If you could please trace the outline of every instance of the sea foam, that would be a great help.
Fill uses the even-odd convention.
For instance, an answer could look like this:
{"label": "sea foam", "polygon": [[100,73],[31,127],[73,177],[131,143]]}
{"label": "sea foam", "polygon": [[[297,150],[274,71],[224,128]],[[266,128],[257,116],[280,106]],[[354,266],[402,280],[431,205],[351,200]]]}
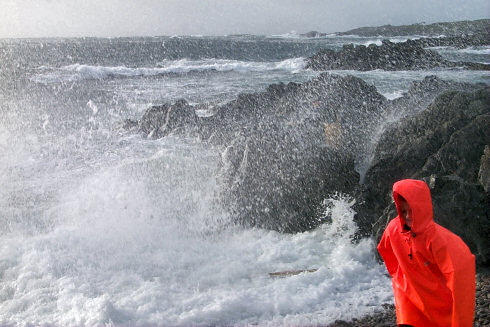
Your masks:
{"label": "sea foam", "polygon": [[[373,252],[375,246],[370,238],[353,244],[350,237],[357,230],[353,219],[352,201],[344,197],[325,200],[325,217],[329,222],[312,231],[293,235],[258,229],[245,229],[228,224],[226,214],[212,206],[212,190],[217,186],[207,170],[212,167],[201,159],[199,169],[194,168],[196,148],[191,145],[188,154],[193,153],[192,160],[187,160],[181,144],[178,148],[166,147],[146,159],[132,160],[86,177],[64,194],[51,210],[61,223],[46,233],[4,235],[0,241],[0,265],[3,275],[0,287],[0,324],[23,323],[66,325],[84,325],[155,324],[179,326],[235,325],[290,326],[332,323],[337,319],[349,319],[379,310],[384,302],[392,303],[390,280],[384,276],[384,267],[376,263]],[[285,270],[318,268],[318,271],[284,278],[271,278],[268,273]]]}
{"label": "sea foam", "polygon": [[39,67],[40,73],[35,74],[31,79],[33,82],[45,84],[56,83],[114,78],[147,77],[170,74],[184,74],[196,72],[206,72],[210,71],[223,72],[227,72],[234,71],[243,73],[272,71],[283,70],[295,73],[303,69],[305,65],[304,58],[294,58],[276,62],[253,62],[233,60],[217,59],[189,60],[190,59],[172,60],[165,60],[156,67],[139,67],[133,68],[122,66],[111,67],[80,64],[75,64],[59,68]]}
{"label": "sea foam", "polygon": [[[482,46],[480,47],[471,47],[459,50],[461,52],[465,53],[481,55],[485,55],[490,56],[490,46]],[[488,57],[487,58],[487,63],[490,61]]]}

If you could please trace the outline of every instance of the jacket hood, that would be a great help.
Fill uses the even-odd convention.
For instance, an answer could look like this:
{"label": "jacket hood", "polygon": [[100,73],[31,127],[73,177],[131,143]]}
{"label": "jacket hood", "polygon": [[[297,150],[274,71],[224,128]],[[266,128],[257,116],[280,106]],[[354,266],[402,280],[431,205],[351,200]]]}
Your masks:
{"label": "jacket hood", "polygon": [[433,223],[433,211],[430,191],[426,183],[420,180],[407,179],[396,182],[393,186],[393,197],[397,208],[398,216],[401,220],[402,226],[405,225],[405,221],[402,217],[400,207],[399,195],[403,197],[408,203],[412,211],[412,223],[411,230],[416,234],[423,231]]}

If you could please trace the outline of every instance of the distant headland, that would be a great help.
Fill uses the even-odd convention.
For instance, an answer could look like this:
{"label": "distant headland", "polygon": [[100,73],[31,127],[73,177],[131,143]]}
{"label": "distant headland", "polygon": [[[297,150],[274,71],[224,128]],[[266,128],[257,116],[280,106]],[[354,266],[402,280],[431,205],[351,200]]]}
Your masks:
{"label": "distant headland", "polygon": [[[440,35],[449,36],[455,36],[479,34],[488,34],[490,25],[490,19],[481,19],[479,20],[470,21],[442,22],[429,24],[421,23],[406,25],[395,26],[391,25],[386,25],[375,27],[362,27],[342,32],[336,32],[335,35],[342,35],[375,36],[391,37],[396,36],[407,36],[411,35],[430,36],[436,36]],[[311,31],[301,35],[307,37],[322,37],[333,34],[331,33],[323,33],[315,31]]]}

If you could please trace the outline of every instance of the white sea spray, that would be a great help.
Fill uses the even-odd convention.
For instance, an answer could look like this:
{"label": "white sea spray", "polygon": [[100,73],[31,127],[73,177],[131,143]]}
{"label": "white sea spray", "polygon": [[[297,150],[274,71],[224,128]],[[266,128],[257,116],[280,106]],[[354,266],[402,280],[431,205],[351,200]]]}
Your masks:
{"label": "white sea spray", "polygon": [[[1,242],[1,261],[4,274],[1,285],[3,304],[0,313],[4,323],[23,321],[36,324],[49,323],[65,325],[92,325],[104,323],[145,323],[181,326],[196,325],[230,325],[243,326],[257,323],[271,326],[319,323],[326,324],[338,319],[348,319],[378,310],[380,304],[392,301],[389,279],[383,276],[384,268],[375,262],[372,240],[366,239],[356,244],[352,243],[350,237],[356,228],[350,203],[345,199],[329,199],[328,215],[332,221],[313,231],[291,235],[266,230],[233,228],[210,233],[196,233],[195,221],[175,221],[172,215],[165,217],[154,216],[152,205],[145,201],[144,186],[134,181],[127,183],[115,171],[92,177],[82,185],[77,193],[69,195],[59,213],[77,218],[42,235],[3,238]],[[319,271],[282,278],[271,278],[267,273],[284,270],[312,268]]]}

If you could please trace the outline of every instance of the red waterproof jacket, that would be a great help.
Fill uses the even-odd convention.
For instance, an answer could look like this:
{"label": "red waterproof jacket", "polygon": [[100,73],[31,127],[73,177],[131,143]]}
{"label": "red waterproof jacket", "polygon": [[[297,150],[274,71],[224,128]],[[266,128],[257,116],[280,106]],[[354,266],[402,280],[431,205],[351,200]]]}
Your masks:
{"label": "red waterproof jacket", "polygon": [[[378,246],[378,250],[381,255],[392,278],[398,324],[408,324],[416,327],[435,326],[456,326],[469,327],[473,325],[475,301],[475,260],[466,244],[456,235],[433,221],[433,214],[430,191],[425,182],[416,180],[402,180],[393,185],[393,194],[399,215],[389,223]],[[412,227],[407,230],[400,208],[399,194],[408,202],[412,212]]]}

